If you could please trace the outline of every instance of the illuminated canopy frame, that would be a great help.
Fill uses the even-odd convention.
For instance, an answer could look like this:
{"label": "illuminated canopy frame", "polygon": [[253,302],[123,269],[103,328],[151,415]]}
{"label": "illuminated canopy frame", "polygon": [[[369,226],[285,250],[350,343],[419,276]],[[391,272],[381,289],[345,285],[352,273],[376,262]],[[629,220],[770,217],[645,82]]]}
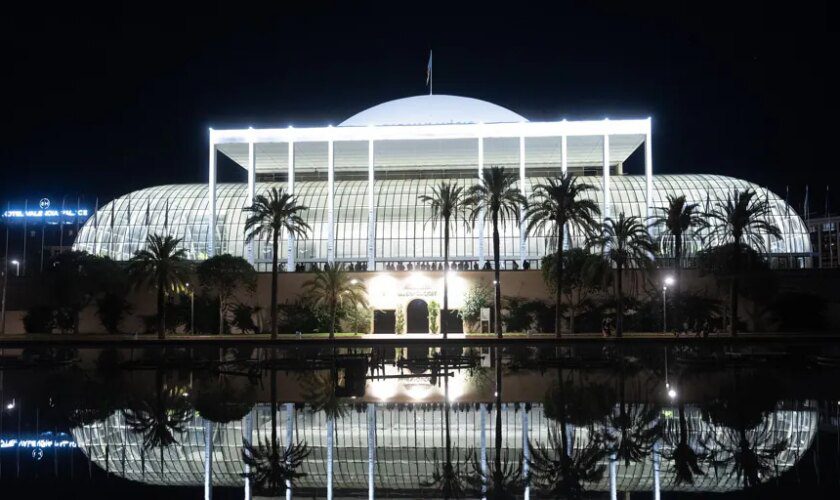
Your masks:
{"label": "illuminated canopy frame", "polygon": [[[221,152],[248,171],[248,200],[256,195],[257,174],[280,174],[285,176],[288,191],[295,194],[295,174],[314,174],[326,172],[328,206],[327,211],[327,261],[335,262],[334,210],[336,174],[366,172],[368,187],[368,266],[374,267],[375,182],[377,170],[392,172],[455,171],[473,171],[479,178],[485,166],[497,164],[486,156],[490,141],[514,141],[519,176],[523,186],[527,173],[529,142],[540,165],[558,165],[561,173],[577,167],[600,166],[601,176],[600,188],[605,217],[610,215],[610,183],[611,167],[620,172],[621,164],[644,143],[645,185],[645,205],[649,216],[653,187],[651,119],[617,120],[532,122],[504,108],[479,100],[453,96],[429,95],[391,101],[362,112],[336,127],[209,130],[208,202],[208,256],[217,253],[217,151]],[[479,246],[477,258],[482,265],[485,258],[484,227],[479,225]],[[419,143],[434,143],[433,152],[418,156]],[[287,265],[290,269],[296,263],[290,237],[287,254]],[[525,261],[526,241],[522,233],[520,244],[520,261]],[[254,262],[253,247],[246,249],[246,258]]]}

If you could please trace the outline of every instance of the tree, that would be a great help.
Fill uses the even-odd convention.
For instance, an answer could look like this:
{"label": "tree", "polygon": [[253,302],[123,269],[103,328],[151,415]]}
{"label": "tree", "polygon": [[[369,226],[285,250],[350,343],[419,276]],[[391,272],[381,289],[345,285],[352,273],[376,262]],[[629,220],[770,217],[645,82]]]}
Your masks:
{"label": "tree", "polygon": [[667,199],[668,207],[651,207],[660,214],[649,218],[649,227],[661,228],[664,234],[669,234],[673,239],[671,243],[671,253],[674,258],[674,265],[677,275],[677,286],[681,286],[681,271],[685,245],[684,237],[696,234],[701,230],[709,227],[697,204],[687,203],[685,195],[676,196],[668,194]]}
{"label": "tree", "polygon": [[615,277],[614,286],[616,302],[616,334],[620,337],[623,332],[623,321],[624,313],[622,276],[625,268],[632,265],[642,269],[649,269],[653,261],[654,245],[646,228],[639,217],[633,216],[627,217],[622,211],[617,219],[606,218],[602,224],[601,235],[594,240],[606,257],[614,265]]}
{"label": "tree", "polygon": [[448,182],[442,182],[437,186],[432,188],[432,195],[421,195],[417,198],[423,203],[428,205],[432,212],[431,217],[433,228],[439,222],[443,224],[444,240],[444,283],[442,332],[443,338],[447,339],[448,331],[447,319],[448,315],[448,281],[449,257],[450,229],[453,217],[466,219],[466,210],[464,188]]}
{"label": "tree", "polygon": [[222,254],[210,258],[200,263],[197,267],[197,276],[202,288],[218,297],[219,303],[219,332],[224,333],[225,317],[230,305],[230,301],[235,295],[239,288],[243,287],[250,292],[255,292],[257,276],[254,268],[245,259],[228,254]]}
{"label": "tree", "polygon": [[702,449],[699,453],[689,442],[689,425],[685,413],[685,403],[681,399],[678,405],[678,428],[674,429],[670,422],[666,422],[663,435],[665,443],[671,448],[670,452],[663,453],[664,458],[673,461],[675,474],[675,484],[680,485],[693,485],[695,475],[705,475],[699,463],[709,457]]}
{"label": "tree", "polygon": [[277,334],[277,288],[279,240],[284,231],[295,238],[305,238],[312,228],[303,220],[302,213],[309,209],[303,205],[299,205],[297,197],[281,189],[271,188],[267,196],[263,195],[256,195],[252,205],[243,209],[248,215],[245,224],[246,243],[261,236],[272,243],[271,322],[271,338],[275,341]]}
{"label": "tree", "polygon": [[555,178],[550,178],[544,183],[537,184],[534,188],[525,217],[528,222],[526,233],[530,234],[538,229],[549,238],[550,246],[555,249],[556,261],[554,266],[555,298],[556,309],[555,316],[555,334],[559,339],[562,329],[562,292],[564,288],[564,243],[567,227],[577,228],[587,240],[593,236],[597,226],[596,217],[600,216],[600,209],[593,199],[583,197],[587,192],[595,190],[594,186],[577,182],[577,178],[570,174],[564,173]]}
{"label": "tree", "polygon": [[323,270],[317,270],[314,278],[304,283],[305,293],[315,307],[324,307],[329,317],[330,333],[330,339],[334,339],[337,317],[340,310],[346,307],[366,307],[366,290],[364,284],[358,280],[350,278],[349,274],[344,270],[341,264],[327,267]]}
{"label": "tree", "polygon": [[59,254],[52,259],[45,274],[47,287],[54,303],[61,329],[79,333],[79,315],[87,306],[108,294],[115,294],[124,297],[128,287],[123,268],[110,258],[92,255],[82,251],[67,251]]}
{"label": "tree", "polygon": [[167,235],[152,234],[147,237],[146,248],[137,251],[129,262],[129,274],[138,286],[153,284],[157,296],[156,305],[157,327],[159,339],[165,339],[165,297],[167,293],[179,291],[184,288],[189,276],[190,265],[186,258],[186,251],[177,247],[182,241]]}
{"label": "tree", "polygon": [[494,269],[494,305],[496,313],[495,318],[495,332],[498,338],[502,338],[500,267],[500,243],[499,226],[507,222],[514,223],[519,223],[521,210],[526,204],[526,199],[515,185],[517,178],[515,174],[507,172],[503,167],[494,166],[483,171],[479,183],[470,187],[466,193],[465,206],[469,209],[471,222],[474,228],[476,223],[484,224],[489,218],[492,226]]}
{"label": "tree", "polygon": [[[777,239],[781,238],[781,230],[769,220],[772,216],[771,207],[767,199],[761,200],[753,189],[748,189],[741,191],[734,191],[726,200],[717,202],[712,210],[702,215],[708,219],[712,229],[708,237],[714,246],[731,246],[731,258],[734,269],[739,270],[744,247],[751,247],[763,251],[768,251],[765,239],[773,238]],[[737,335],[737,319],[739,284],[738,273],[733,273],[730,281],[729,328],[731,336]]]}
{"label": "tree", "polygon": [[117,293],[107,293],[96,300],[97,310],[97,315],[108,333],[115,334],[120,332],[120,325],[125,316],[131,313],[132,309],[132,305],[127,300],[125,295]]}
{"label": "tree", "polygon": [[[562,293],[565,297],[566,309],[569,316],[569,333],[575,333],[575,317],[590,303],[592,295],[602,289],[609,280],[610,268],[607,262],[600,256],[592,253],[585,249],[573,248],[563,254],[562,258],[564,270]],[[556,293],[557,286],[555,268],[558,258],[556,254],[543,257],[541,268],[544,281],[550,290]]]}

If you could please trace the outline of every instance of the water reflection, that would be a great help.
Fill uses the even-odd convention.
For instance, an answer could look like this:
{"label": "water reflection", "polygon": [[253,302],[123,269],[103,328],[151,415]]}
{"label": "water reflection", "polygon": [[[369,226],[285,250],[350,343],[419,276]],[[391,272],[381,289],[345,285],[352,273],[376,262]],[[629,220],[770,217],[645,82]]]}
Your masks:
{"label": "water reflection", "polygon": [[[783,349],[700,350],[690,347],[621,349],[593,345],[576,347],[478,348],[349,349],[275,350],[229,348],[145,350],[54,350],[4,353],[0,399],[15,405],[0,412],[0,467],[5,479],[11,463],[30,460],[8,438],[38,435],[45,430],[69,433],[90,463],[109,474],[150,485],[204,486],[207,498],[215,488],[242,488],[244,496],[420,496],[451,498],[583,497],[590,493],[647,492],[720,492],[760,488],[820,461],[802,461],[807,453],[814,454],[820,418],[830,403],[836,412],[836,365],[826,362],[827,348],[791,353]],[[837,420],[824,420],[828,432],[837,432]],[[676,398],[667,394],[678,387]]]}

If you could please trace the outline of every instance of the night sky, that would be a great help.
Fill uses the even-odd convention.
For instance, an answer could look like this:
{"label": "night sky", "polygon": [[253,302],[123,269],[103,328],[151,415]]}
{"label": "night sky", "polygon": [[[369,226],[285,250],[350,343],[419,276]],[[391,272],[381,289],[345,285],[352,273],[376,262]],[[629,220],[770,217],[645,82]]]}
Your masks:
{"label": "night sky", "polygon": [[[394,7],[363,2],[353,8],[328,2],[307,2],[307,7],[270,8],[245,2],[207,2],[190,7],[133,2],[127,5],[52,7],[37,1],[5,8],[0,23],[3,99],[0,150],[0,201],[81,195],[106,200],[134,189],[165,183],[206,182],[207,128],[336,124],[360,110],[391,99],[425,93],[425,69],[429,48],[434,49],[435,92],[480,98],[505,106],[532,120],[651,116],[654,121],[654,167],[656,173],[715,173],[732,175],[766,185],[783,196],[787,184],[799,209],[805,184],[811,185],[811,211],[823,211],[827,183],[840,192],[840,176],[826,132],[835,126],[826,101],[826,72],[836,57],[829,47],[826,3],[802,1],[769,8],[761,2],[669,2],[663,5],[590,1],[539,7],[520,2],[486,3],[460,9],[433,1]],[[244,180],[244,172],[222,163],[221,180]],[[831,209],[840,210],[840,196]]]}

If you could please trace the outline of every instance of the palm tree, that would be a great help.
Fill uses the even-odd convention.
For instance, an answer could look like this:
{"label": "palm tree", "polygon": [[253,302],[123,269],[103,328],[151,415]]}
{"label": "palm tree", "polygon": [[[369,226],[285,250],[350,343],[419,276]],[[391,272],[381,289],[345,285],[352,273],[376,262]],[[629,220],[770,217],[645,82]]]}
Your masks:
{"label": "palm tree", "polygon": [[674,265],[677,275],[677,287],[681,284],[681,276],[682,260],[684,249],[684,237],[694,234],[708,226],[706,220],[699,209],[699,204],[687,203],[685,195],[676,196],[668,194],[667,199],[668,207],[653,207],[659,214],[649,218],[649,227],[661,227],[666,234],[670,234],[673,238],[671,251],[674,258]]}
{"label": "palm tree", "polygon": [[561,335],[563,274],[564,265],[563,248],[567,225],[578,228],[588,240],[593,235],[597,226],[595,218],[600,215],[600,209],[594,200],[582,197],[589,191],[595,191],[594,185],[578,183],[576,177],[565,173],[555,178],[549,178],[546,182],[536,185],[531,196],[531,202],[524,217],[529,221],[525,233],[530,234],[535,230],[543,231],[550,239],[550,246],[556,247],[555,282],[555,334],[558,339]]}
{"label": "palm tree", "polygon": [[507,222],[518,223],[521,209],[525,206],[527,201],[515,185],[517,178],[515,174],[507,172],[503,167],[494,166],[483,171],[478,184],[470,187],[466,192],[465,206],[469,208],[471,222],[475,228],[476,221],[483,225],[488,217],[491,222],[493,229],[494,282],[495,332],[498,338],[502,337],[500,275],[500,245],[499,224],[503,225]]}
{"label": "palm tree", "polygon": [[258,237],[262,237],[272,242],[271,316],[271,339],[275,341],[277,333],[277,284],[279,241],[283,231],[296,238],[305,238],[311,228],[303,219],[301,214],[309,208],[298,204],[297,197],[287,192],[282,188],[271,188],[267,196],[258,194],[255,198],[252,205],[243,209],[249,214],[246,220],[244,229],[247,243]]}
{"label": "palm tree", "polygon": [[420,195],[418,199],[429,206],[432,212],[431,219],[434,226],[438,222],[442,222],[444,235],[444,284],[443,309],[441,327],[444,339],[447,339],[448,331],[448,281],[450,230],[452,217],[465,216],[465,203],[464,188],[452,183],[442,182],[432,189],[432,195]]}
{"label": "palm tree", "polygon": [[733,272],[730,285],[729,324],[730,334],[734,336],[737,332],[738,290],[739,285],[738,274],[741,264],[741,255],[745,246],[756,248],[762,251],[767,251],[765,237],[781,238],[781,230],[769,220],[772,215],[771,207],[767,199],[761,200],[753,189],[748,189],[741,191],[735,191],[726,200],[717,202],[712,210],[704,214],[712,227],[709,237],[713,244],[731,246]]}
{"label": "palm tree", "polygon": [[303,284],[307,297],[311,300],[312,306],[325,308],[329,317],[330,325],[329,339],[333,340],[335,336],[336,320],[339,312],[346,307],[353,307],[366,306],[365,287],[359,280],[351,279],[341,264],[327,267],[323,270],[316,271],[315,277]]}
{"label": "palm tree", "polygon": [[548,446],[540,444],[535,446],[529,444],[532,455],[529,463],[536,485],[552,496],[558,498],[578,499],[584,497],[585,483],[594,483],[600,481],[607,467],[601,461],[606,454],[597,440],[590,440],[584,448],[578,451],[568,445],[562,436],[563,432],[548,428]]}
{"label": "palm tree", "polygon": [[615,271],[615,279],[614,283],[617,314],[616,325],[616,334],[620,337],[623,331],[623,319],[624,313],[622,275],[626,266],[635,265],[643,269],[649,268],[652,263],[654,245],[646,228],[639,217],[634,216],[626,217],[622,211],[617,219],[606,218],[602,225],[601,236],[594,240],[601,248],[608,260],[613,264]]}
{"label": "palm tree", "polygon": [[129,273],[137,284],[144,284],[153,283],[157,293],[156,308],[158,336],[160,340],[165,338],[165,321],[164,314],[166,293],[183,289],[189,277],[190,266],[186,258],[186,251],[178,246],[182,240],[168,235],[164,237],[158,234],[152,234],[147,237],[145,249],[138,250],[129,262]]}

